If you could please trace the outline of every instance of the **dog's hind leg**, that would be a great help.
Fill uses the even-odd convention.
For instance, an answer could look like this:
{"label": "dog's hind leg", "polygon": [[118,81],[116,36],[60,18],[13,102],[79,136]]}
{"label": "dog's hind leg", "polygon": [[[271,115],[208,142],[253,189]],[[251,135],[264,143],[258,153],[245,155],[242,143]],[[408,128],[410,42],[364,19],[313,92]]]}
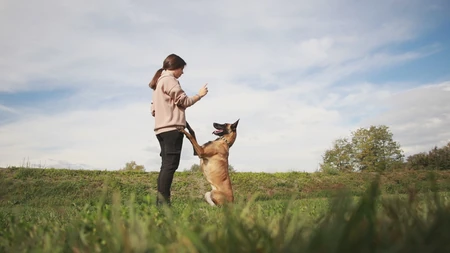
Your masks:
{"label": "dog's hind leg", "polygon": [[[229,202],[231,203],[234,200],[233,196],[229,194],[224,194],[226,193],[218,190],[212,190],[210,194],[209,195],[211,199],[214,204],[220,206]],[[210,202],[207,199],[208,203]],[[206,199],[206,195],[205,193],[205,197]]]}
{"label": "dog's hind leg", "polygon": [[208,203],[209,204],[212,206],[216,206],[216,205],[212,199],[211,196],[211,192],[207,192],[206,194],[205,192],[205,199]]}

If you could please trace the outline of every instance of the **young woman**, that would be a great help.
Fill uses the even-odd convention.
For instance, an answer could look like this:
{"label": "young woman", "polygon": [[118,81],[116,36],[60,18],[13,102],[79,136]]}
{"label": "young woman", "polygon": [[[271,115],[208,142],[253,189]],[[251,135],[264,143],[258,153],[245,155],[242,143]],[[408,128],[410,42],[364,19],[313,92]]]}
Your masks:
{"label": "young woman", "polygon": [[174,174],[179,165],[184,135],[177,130],[178,127],[186,127],[186,123],[185,110],[197,102],[208,93],[207,83],[202,87],[196,95],[188,97],[181,87],[178,79],[183,73],[186,63],[180,56],[171,53],[163,62],[163,67],[158,70],[155,74],[149,85],[153,90],[151,111],[152,109],[152,114],[155,119],[154,131],[159,142],[161,150],[160,154],[162,161],[160,171],[157,182],[157,192],[158,190],[157,204],[165,203],[170,205],[171,189]]}

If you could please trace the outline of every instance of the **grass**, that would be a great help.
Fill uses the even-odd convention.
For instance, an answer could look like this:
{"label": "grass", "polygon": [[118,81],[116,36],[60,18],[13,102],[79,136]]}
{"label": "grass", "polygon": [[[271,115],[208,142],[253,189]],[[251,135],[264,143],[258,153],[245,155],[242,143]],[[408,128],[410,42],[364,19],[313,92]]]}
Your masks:
{"label": "grass", "polygon": [[209,187],[200,173],[177,172],[174,179],[172,208],[157,208],[154,204],[156,173],[11,168],[0,170],[0,252],[450,252],[450,223],[449,186],[450,172],[439,172],[431,175],[427,172],[400,172],[381,175],[357,173],[327,175],[322,173],[233,173],[232,178],[237,202],[233,205],[213,209],[203,201],[202,196]]}

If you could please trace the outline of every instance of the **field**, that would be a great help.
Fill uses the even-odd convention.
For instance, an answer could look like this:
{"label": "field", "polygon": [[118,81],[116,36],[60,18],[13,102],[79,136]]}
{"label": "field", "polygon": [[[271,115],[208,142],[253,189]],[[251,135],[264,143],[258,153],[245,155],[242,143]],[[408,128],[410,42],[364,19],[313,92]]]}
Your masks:
{"label": "field", "polygon": [[424,171],[394,172],[379,175],[375,173],[339,173],[335,174],[290,172],[286,173],[232,173],[232,180],[236,198],[236,204],[218,208],[207,205],[202,195],[210,189],[200,173],[177,172],[172,186],[172,207],[155,207],[157,173],[16,168],[0,169],[0,252],[422,252],[450,252],[450,172],[428,172]]}

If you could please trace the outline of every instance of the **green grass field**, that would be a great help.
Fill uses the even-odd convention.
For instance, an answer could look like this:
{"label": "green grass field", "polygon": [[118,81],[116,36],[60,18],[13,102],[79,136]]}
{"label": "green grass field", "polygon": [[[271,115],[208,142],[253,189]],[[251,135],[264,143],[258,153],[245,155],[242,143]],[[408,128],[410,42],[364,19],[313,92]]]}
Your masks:
{"label": "green grass field", "polygon": [[157,173],[16,168],[0,169],[0,252],[450,252],[450,172],[436,172],[432,174],[424,171],[387,173],[380,175],[373,173],[345,173],[333,175],[321,173],[232,173],[232,179],[236,202],[233,206],[211,207],[203,200],[203,194],[211,188],[200,173],[176,172],[172,190],[172,207],[155,207]]}

